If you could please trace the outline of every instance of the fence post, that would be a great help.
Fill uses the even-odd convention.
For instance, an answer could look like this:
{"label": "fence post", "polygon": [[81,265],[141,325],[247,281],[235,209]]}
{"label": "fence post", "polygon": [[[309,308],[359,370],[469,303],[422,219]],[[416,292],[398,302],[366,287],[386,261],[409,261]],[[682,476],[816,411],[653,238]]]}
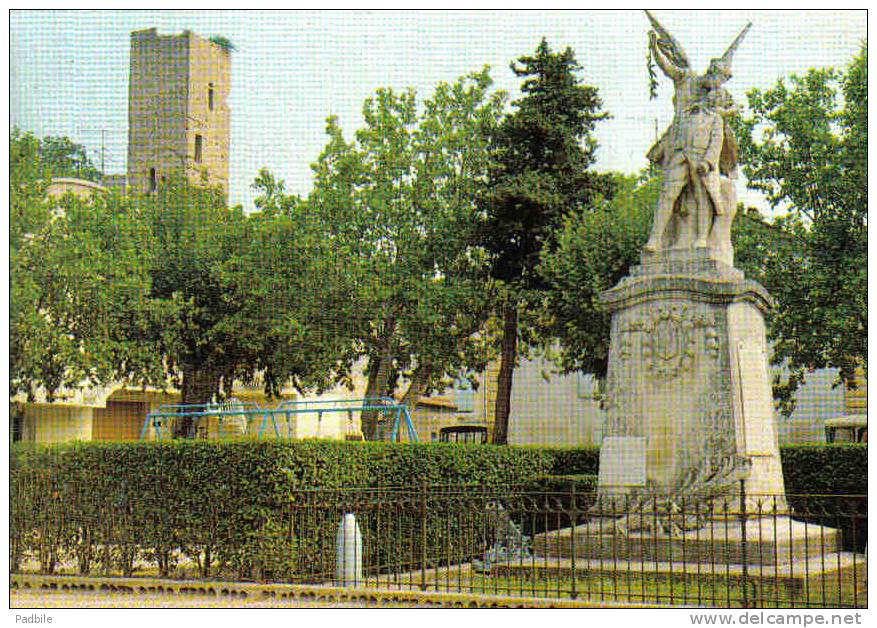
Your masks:
{"label": "fence post", "polygon": [[739,515],[741,527],[741,552],[742,574],[742,602],[743,608],[749,608],[748,591],[748,578],[746,524],[747,523],[746,502],[745,478],[739,479]]}
{"label": "fence post", "polygon": [[570,569],[571,585],[570,596],[574,601],[577,597],[576,574],[576,543],[575,530],[577,522],[576,482],[571,480],[570,485]]}
{"label": "fence post", "polygon": [[420,587],[423,592],[427,590],[426,581],[427,545],[427,485],[424,480],[421,485],[420,506],[420,525],[421,541],[420,545],[421,579]]}
{"label": "fence post", "polygon": [[360,529],[354,514],[346,512],[341,519],[336,539],[336,579],[341,586],[359,586],[362,582],[362,539]]}

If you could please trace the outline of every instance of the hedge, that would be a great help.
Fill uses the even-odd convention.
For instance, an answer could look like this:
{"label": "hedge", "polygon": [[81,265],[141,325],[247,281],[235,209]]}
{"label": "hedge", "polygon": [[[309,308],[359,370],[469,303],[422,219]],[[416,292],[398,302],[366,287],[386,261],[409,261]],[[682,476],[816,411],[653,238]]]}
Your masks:
{"label": "hedge", "polygon": [[[782,465],[786,492],[791,494],[848,495],[867,495],[867,446],[858,444],[810,445],[788,445],[780,447]],[[599,447],[576,447],[572,448],[548,448],[544,449],[552,458],[551,475],[597,475],[599,465]]]}
{"label": "hedge", "polygon": [[854,499],[843,497],[849,495],[867,495],[867,446],[862,444],[846,444],[824,445],[788,445],[781,448],[781,454],[786,492],[789,504],[798,518],[823,525],[840,529],[844,550],[864,551],[867,541],[867,498]]}
{"label": "hedge", "polygon": [[867,446],[862,444],[820,445],[793,445],[781,447],[781,456],[786,492],[792,494],[849,495],[867,495]]}
{"label": "hedge", "polygon": [[[364,539],[373,555],[392,562],[395,569],[432,561],[455,541],[463,559],[483,551],[489,529],[483,501],[465,503],[465,491],[443,500],[423,494],[423,487],[475,485],[510,488],[550,471],[550,457],[544,451],[522,448],[436,444],[349,443],[326,441],[178,441],[158,443],[81,443],[40,447],[16,446],[11,449],[10,464],[11,537],[10,554],[12,569],[17,570],[25,554],[37,558],[44,573],[53,573],[61,560],[75,561],[77,573],[87,574],[97,567],[105,573],[131,574],[138,562],[154,566],[162,577],[169,574],[181,553],[195,563],[201,578],[227,574],[242,579],[317,580],[331,578],[335,533],[341,513],[371,511],[361,522]],[[450,498],[466,509],[466,517],[450,521],[446,512]],[[367,492],[378,487],[409,487],[407,491]],[[463,534],[462,527],[479,534]]]}
{"label": "hedge", "polygon": [[[14,445],[10,451],[10,561],[14,572],[26,555],[37,559],[44,573],[52,573],[61,561],[75,562],[77,572],[132,573],[136,564],[148,563],[162,576],[169,575],[181,554],[194,562],[202,578],[221,576],[311,582],[331,579],[335,531],[342,512],[364,513],[359,523],[375,569],[407,570],[446,559],[450,547],[460,562],[474,558],[490,543],[489,495],[466,487],[484,487],[552,496],[557,521],[523,523],[525,534],[562,525],[572,492],[578,495],[577,511],[592,497],[599,458],[598,448],[547,448],[436,444],[347,443],[330,441],[175,441],[156,443],[80,443],[52,446]],[[847,445],[781,447],[787,494],[863,494],[867,492],[867,447]],[[838,500],[828,497],[790,499],[798,512],[825,512],[825,517],[812,519],[843,528]],[[866,534],[859,519],[859,529],[844,538],[863,546]],[[539,509],[517,501],[520,514]]]}
{"label": "hedge", "polygon": [[[865,499],[852,499],[844,496],[867,495],[867,446],[860,444],[815,444],[811,445],[788,445],[780,447],[785,489],[789,504],[797,518],[841,529],[844,549],[862,551],[867,541],[867,503]],[[552,474],[559,476],[566,474],[597,474],[599,463],[599,447],[580,447],[576,448],[553,448],[545,450],[553,457]],[[556,481],[545,486],[562,486]]]}
{"label": "hedge", "polygon": [[552,458],[551,475],[559,476],[574,475],[597,475],[599,465],[599,447],[553,447],[544,449]]}

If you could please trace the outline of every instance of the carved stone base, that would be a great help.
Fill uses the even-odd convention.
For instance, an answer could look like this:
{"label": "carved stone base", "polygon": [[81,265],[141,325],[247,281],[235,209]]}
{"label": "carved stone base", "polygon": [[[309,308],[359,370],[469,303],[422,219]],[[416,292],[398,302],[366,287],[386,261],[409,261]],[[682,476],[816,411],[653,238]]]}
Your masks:
{"label": "carved stone base", "polygon": [[[612,315],[606,402],[607,412],[598,486],[601,497],[637,494],[671,504],[682,499],[690,505],[701,495],[705,500],[738,495],[740,477],[745,477],[747,495],[785,495],[768,377],[764,317],[771,307],[772,298],[758,283],[745,279],[738,270],[706,254],[676,258],[668,253],[647,258],[614,288],[601,294],[601,301]],[[630,469],[644,468],[644,474],[635,478]],[[644,460],[629,460],[639,450]]]}

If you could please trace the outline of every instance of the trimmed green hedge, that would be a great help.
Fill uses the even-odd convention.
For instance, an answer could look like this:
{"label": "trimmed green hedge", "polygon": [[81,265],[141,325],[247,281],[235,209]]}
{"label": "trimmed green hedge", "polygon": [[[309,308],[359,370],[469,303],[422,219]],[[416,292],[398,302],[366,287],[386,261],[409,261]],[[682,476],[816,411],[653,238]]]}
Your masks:
{"label": "trimmed green hedge", "polygon": [[[316,440],[297,442],[269,441],[180,441],[157,443],[78,443],[54,446],[13,445],[10,454],[10,563],[15,572],[26,555],[37,559],[44,573],[53,573],[61,561],[74,562],[78,573],[132,573],[138,564],[152,565],[162,577],[171,574],[180,555],[193,560],[201,578],[225,576],[307,582],[331,580],[335,532],[342,513],[356,511],[374,572],[411,570],[451,558],[461,563],[482,553],[491,541],[490,495],[468,488],[477,486],[528,493],[553,502],[546,510],[555,516],[534,518],[540,506],[531,501],[520,506],[525,534],[563,525],[571,494],[576,493],[579,513],[595,490],[599,453],[597,448],[545,448],[439,444],[348,443]],[[847,445],[787,446],[781,449],[787,494],[863,494],[867,492],[867,447]],[[809,498],[791,503],[798,512],[819,512],[827,525],[849,528],[837,498]],[[864,530],[859,517],[859,528],[844,537],[864,545]]]}
{"label": "trimmed green hedge", "polygon": [[[812,445],[787,445],[780,448],[781,458],[786,492],[790,494],[857,495],[867,494],[867,446],[858,444],[816,444]],[[599,447],[578,447],[574,448],[545,448],[546,452],[552,456],[551,475],[597,474],[599,465]]]}
{"label": "trimmed green hedge", "polygon": [[552,457],[551,475],[559,476],[568,475],[597,475],[599,464],[599,447],[554,447],[545,449]]}
{"label": "trimmed green hedge", "polygon": [[844,444],[824,445],[788,445],[781,448],[781,454],[785,485],[789,504],[798,518],[841,530],[842,543],[845,550],[864,551],[867,541],[867,499],[843,497],[850,495],[867,495],[867,446],[862,444]]}
{"label": "trimmed green hedge", "polygon": [[[201,577],[228,575],[238,578],[297,580],[331,579],[335,531],[343,512],[363,512],[363,535],[374,558],[393,562],[396,569],[431,561],[464,534],[460,527],[479,532],[458,545],[461,553],[483,551],[488,526],[483,501],[466,503],[462,485],[517,486],[550,470],[550,458],[544,451],[522,448],[428,444],[349,443],[325,441],[176,441],[160,443],[83,443],[46,447],[12,447],[10,465],[11,538],[10,549],[12,569],[17,569],[25,553],[38,558],[43,572],[52,573],[61,560],[75,561],[79,573],[86,574],[97,568],[106,573],[131,574],[138,562],[154,565],[160,575],[169,575],[180,553],[194,561]],[[466,511],[466,517],[450,521],[445,511],[451,498]],[[445,485],[458,492],[441,499],[422,490]],[[407,492],[352,491],[348,488],[408,487]]]}
{"label": "trimmed green hedge", "polygon": [[[867,495],[867,446],[859,444],[782,445],[780,452],[785,488],[789,503],[797,518],[840,529],[845,550],[863,551],[867,540],[867,501],[846,496]],[[573,474],[597,474],[599,465],[599,449],[594,447],[546,449],[553,457],[552,469],[554,475]],[[545,486],[557,487],[570,485],[555,481]]]}
{"label": "trimmed green hedge", "polygon": [[786,492],[790,494],[852,495],[867,495],[867,446],[862,444],[819,445],[793,445],[781,447],[781,456]]}

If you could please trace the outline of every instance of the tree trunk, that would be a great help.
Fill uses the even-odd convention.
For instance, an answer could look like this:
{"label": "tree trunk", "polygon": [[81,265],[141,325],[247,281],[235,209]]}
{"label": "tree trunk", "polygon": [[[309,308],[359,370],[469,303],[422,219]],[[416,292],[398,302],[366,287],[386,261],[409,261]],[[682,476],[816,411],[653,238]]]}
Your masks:
{"label": "tree trunk", "polygon": [[500,367],[497,380],[497,395],[495,405],[495,416],[492,440],[493,444],[505,445],[508,441],[508,427],[513,374],[516,359],[517,339],[517,303],[510,300],[504,306],[504,324]]}
{"label": "tree trunk", "polygon": [[[182,397],[181,403],[185,405],[200,404],[206,404],[211,402],[218,390],[220,377],[210,369],[187,366],[183,366]],[[173,432],[174,438],[189,438],[194,436],[194,422],[192,417],[177,417]]]}
{"label": "tree trunk", "polygon": [[401,401],[407,407],[409,415],[413,420],[414,414],[417,404],[425,389],[433,372],[432,368],[428,366],[419,366],[414,371],[411,382],[406,392]]}
{"label": "tree trunk", "polygon": [[[369,376],[365,395],[368,399],[386,395],[392,357],[392,343],[396,324],[394,316],[386,320],[384,332],[381,337],[380,356],[375,363],[369,363]],[[361,427],[365,441],[370,441],[376,439],[378,411],[373,410],[361,411]]]}

